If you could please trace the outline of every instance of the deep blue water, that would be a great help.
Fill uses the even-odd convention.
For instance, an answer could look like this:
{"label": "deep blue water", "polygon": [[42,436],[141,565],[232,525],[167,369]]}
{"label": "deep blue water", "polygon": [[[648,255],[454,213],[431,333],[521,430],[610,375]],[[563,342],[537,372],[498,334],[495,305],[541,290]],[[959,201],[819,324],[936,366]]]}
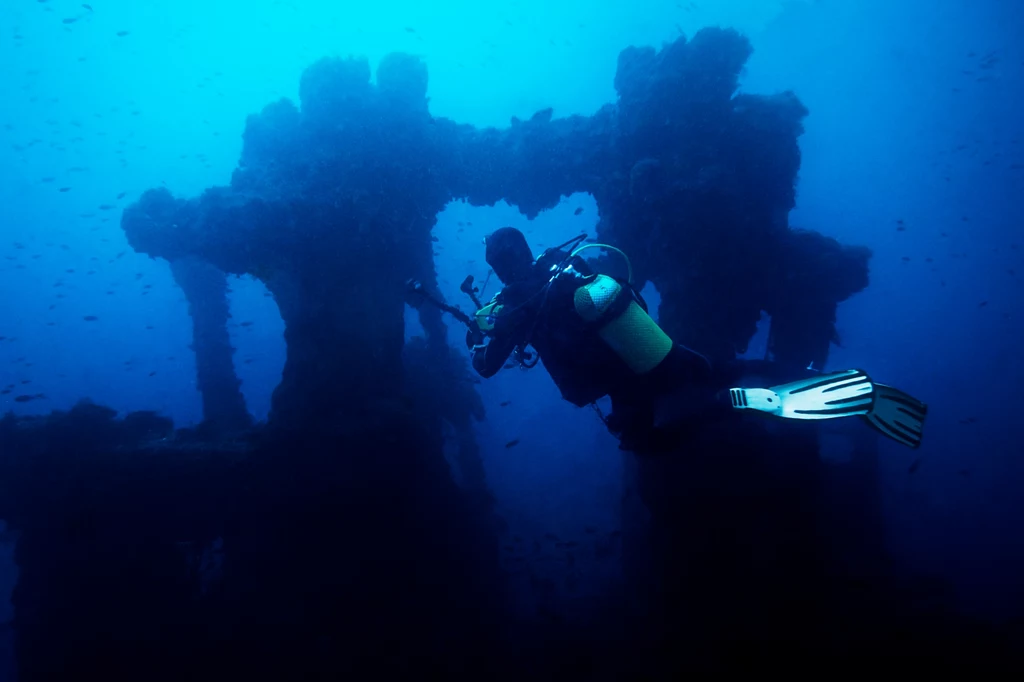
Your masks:
{"label": "deep blue water", "polygon": [[[860,367],[930,403],[926,443],[916,453],[885,442],[880,476],[890,549],[900,563],[949,578],[964,609],[993,619],[1016,618],[1023,612],[1024,447],[1021,436],[1024,235],[1024,4],[1009,2],[867,0],[636,2],[386,3],[358,7],[326,2],[91,2],[8,0],[0,8],[0,293],[0,385],[17,388],[0,398],[0,411],[31,416],[69,407],[84,396],[123,412],[151,408],[188,427],[201,419],[188,311],[165,262],[134,253],[120,228],[120,211],[148,188],[163,186],[184,197],[228,181],[240,154],[245,117],[280,97],[296,98],[301,71],[320,56],[362,54],[372,62],[397,49],[421,55],[430,69],[430,112],[477,126],[500,126],[549,106],[560,116],[592,113],[615,98],[612,82],[618,52],[629,45],[656,45],[708,25],[733,26],[749,36],[755,51],[741,78],[741,92],[794,91],[810,111],[800,143],[802,159],[792,224],[873,249],[869,287],[839,307],[840,346],[833,348],[829,369]],[[490,417],[477,426],[489,485],[513,535],[575,537],[587,526],[608,530],[620,526],[624,455],[593,413],[565,403],[541,368],[529,372],[507,371],[477,387]],[[596,226],[600,209],[589,195],[573,195],[531,221],[514,206],[477,207],[453,202],[438,217],[436,263],[443,294],[467,308],[457,286],[466,274],[486,278],[481,238],[499,225],[520,226],[538,251]],[[249,411],[264,420],[284,362],[283,321],[259,280],[231,278],[232,344]],[[621,570],[613,562],[596,565],[575,594],[583,601],[615,580]],[[0,593],[7,594],[17,578],[8,543],[0,554]],[[451,325],[451,343],[461,349],[462,331]],[[410,310],[406,335],[420,332]],[[12,618],[0,596],[0,621]],[[19,404],[16,394],[46,396]]]}

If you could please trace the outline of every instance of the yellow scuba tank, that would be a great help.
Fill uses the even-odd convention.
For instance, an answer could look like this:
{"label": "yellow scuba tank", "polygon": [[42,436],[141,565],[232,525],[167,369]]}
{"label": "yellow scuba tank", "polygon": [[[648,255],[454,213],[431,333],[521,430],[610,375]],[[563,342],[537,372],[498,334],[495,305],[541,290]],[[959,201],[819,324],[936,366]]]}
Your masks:
{"label": "yellow scuba tank", "polygon": [[[637,374],[645,374],[659,365],[673,348],[673,342],[635,299],[631,286],[633,277],[632,266],[627,256],[619,248],[597,243],[591,243],[578,247],[570,253],[568,260],[589,248],[602,248],[617,252],[625,259],[628,270],[628,284],[624,285],[608,275],[598,275],[575,290],[573,303],[575,310],[583,320],[593,325],[601,339]],[[477,324],[484,333],[490,333],[506,307],[498,301],[500,291],[488,304],[477,310],[474,317]],[[546,290],[559,276],[572,270],[571,266],[556,273],[542,291]]]}
{"label": "yellow scuba tank", "polygon": [[[577,313],[585,320],[598,326],[597,333],[636,374],[645,374],[659,365],[671,351],[674,343],[637,302],[630,291],[616,280],[606,275],[597,275],[591,282],[577,288],[574,297],[574,306]],[[588,244],[572,254],[586,248],[606,245]],[[632,269],[628,259],[630,284],[632,279]],[[621,251],[612,247],[605,247],[618,252],[624,256]]]}

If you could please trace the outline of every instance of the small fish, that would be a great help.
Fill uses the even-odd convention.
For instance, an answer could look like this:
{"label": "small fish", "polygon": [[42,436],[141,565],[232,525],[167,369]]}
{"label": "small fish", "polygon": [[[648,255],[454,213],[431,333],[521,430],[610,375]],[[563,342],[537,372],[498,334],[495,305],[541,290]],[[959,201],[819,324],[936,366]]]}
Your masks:
{"label": "small fish", "polygon": [[986,305],[987,307],[988,302],[986,299],[985,301],[981,301],[978,305],[978,308],[984,308]]}
{"label": "small fish", "polygon": [[98,206],[99,210],[110,210],[114,208],[115,208],[115,206],[108,204],[102,204]]}
{"label": "small fish", "polygon": [[915,459],[911,464],[908,469],[908,474],[914,474],[919,468],[921,463],[921,459]]}
{"label": "small fish", "polygon": [[158,373],[155,371],[153,371],[149,373],[148,376],[151,377],[155,376]]}
{"label": "small fish", "polygon": [[253,325],[253,321],[247,321],[240,323],[241,328],[242,327],[248,327]]}
{"label": "small fish", "polygon": [[500,403],[500,407],[505,407],[510,405],[511,403],[511,401],[504,401]]}
{"label": "small fish", "polygon": [[410,27],[405,27],[405,32],[410,33],[416,33],[416,31],[414,28]]}
{"label": "small fish", "polygon": [[440,241],[438,237],[436,236],[432,236],[431,239],[431,241],[436,243]]}
{"label": "small fish", "polygon": [[62,23],[66,25],[71,24],[79,20],[82,17],[69,17],[62,20]]}
{"label": "small fish", "polygon": [[64,193],[69,191],[72,189],[69,187],[61,187],[60,189],[59,187],[59,192]]}
{"label": "small fish", "polygon": [[35,400],[44,399],[48,398],[43,394],[29,395],[25,394],[16,396],[13,400],[18,403],[26,403]]}
{"label": "small fish", "polygon": [[55,181],[55,177],[46,176],[48,177],[45,177],[41,178],[41,182],[46,183],[51,183]]}
{"label": "small fish", "polygon": [[93,8],[88,4],[82,4],[81,7],[91,12],[93,11]]}
{"label": "small fish", "polygon": [[586,526],[584,530],[588,534],[592,534],[596,533],[598,529],[596,527],[592,526]]}
{"label": "small fish", "polygon": [[7,395],[11,393],[13,391],[10,389],[5,389],[1,391],[0,390],[0,395]]}
{"label": "small fish", "polygon": [[903,256],[902,259],[903,262],[908,262],[912,259],[908,256]]}
{"label": "small fish", "polygon": [[545,533],[544,536],[545,539],[558,542],[560,539],[558,536],[552,533]]}
{"label": "small fish", "polygon": [[120,192],[116,197],[116,199],[121,199],[125,197],[126,196],[126,192]]}
{"label": "small fish", "polygon": [[119,31],[115,34],[119,37],[124,37],[128,35],[129,35],[129,31],[125,30],[121,30],[123,31]]}
{"label": "small fish", "polygon": [[88,315],[83,317],[83,320],[88,322],[97,321],[99,318],[96,316],[92,315]]}
{"label": "small fish", "polygon": [[579,207],[575,209],[574,214],[576,216],[580,215],[584,210],[583,207]]}
{"label": "small fish", "polygon": [[520,443],[520,439],[513,439],[505,444],[505,449],[511,448],[519,444]]}

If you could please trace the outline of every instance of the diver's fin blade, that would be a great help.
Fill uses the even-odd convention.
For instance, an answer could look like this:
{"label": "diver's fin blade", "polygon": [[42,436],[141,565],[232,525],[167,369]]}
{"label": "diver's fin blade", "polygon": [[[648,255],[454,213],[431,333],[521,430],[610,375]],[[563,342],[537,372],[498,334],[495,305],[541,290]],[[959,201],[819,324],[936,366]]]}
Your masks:
{"label": "diver's fin blade", "polygon": [[913,449],[917,449],[922,442],[924,421],[927,415],[928,408],[926,404],[899,390],[883,384],[875,384],[875,399],[873,409],[863,417],[869,425],[883,435]]}
{"label": "diver's fin blade", "polygon": [[730,389],[730,397],[734,409],[751,409],[787,419],[813,420],[830,419],[868,414],[872,409],[874,390],[870,379],[862,370],[847,370],[817,376],[766,389]]}
{"label": "diver's fin blade", "polygon": [[874,386],[867,374],[860,370],[852,369],[813,377],[771,388],[779,395],[782,402],[782,417],[794,419],[815,420],[830,419],[870,414],[874,399]]}

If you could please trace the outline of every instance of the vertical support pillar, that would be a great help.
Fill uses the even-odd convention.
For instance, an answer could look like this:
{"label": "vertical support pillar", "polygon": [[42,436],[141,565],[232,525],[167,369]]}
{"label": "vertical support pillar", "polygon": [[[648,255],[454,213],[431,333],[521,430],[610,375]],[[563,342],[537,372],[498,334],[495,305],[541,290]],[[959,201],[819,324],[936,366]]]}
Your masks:
{"label": "vertical support pillar", "polygon": [[171,261],[172,274],[188,300],[193,326],[193,349],[196,355],[197,385],[202,396],[204,425],[217,432],[242,430],[251,426],[252,419],[247,410],[233,362],[233,352],[227,327],[229,316],[226,275],[210,263],[190,257]]}

